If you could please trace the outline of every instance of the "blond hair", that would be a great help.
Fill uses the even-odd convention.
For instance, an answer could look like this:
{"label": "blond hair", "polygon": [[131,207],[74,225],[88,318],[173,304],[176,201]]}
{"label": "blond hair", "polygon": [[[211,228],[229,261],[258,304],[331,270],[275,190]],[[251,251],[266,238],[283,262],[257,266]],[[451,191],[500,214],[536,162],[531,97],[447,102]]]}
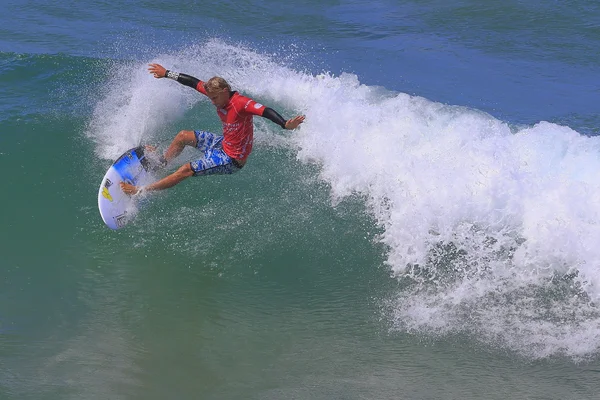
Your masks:
{"label": "blond hair", "polygon": [[204,87],[207,92],[211,92],[222,91],[223,89],[227,89],[227,91],[231,91],[231,88],[229,84],[225,79],[221,77],[216,76],[209,79],[209,80],[204,83]]}

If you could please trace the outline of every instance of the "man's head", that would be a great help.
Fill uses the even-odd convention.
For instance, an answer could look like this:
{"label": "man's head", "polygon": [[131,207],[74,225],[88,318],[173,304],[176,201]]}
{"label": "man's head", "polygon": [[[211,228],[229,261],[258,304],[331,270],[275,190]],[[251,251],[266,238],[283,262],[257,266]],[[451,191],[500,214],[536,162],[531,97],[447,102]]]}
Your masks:
{"label": "man's head", "polygon": [[231,88],[225,79],[216,76],[209,79],[209,80],[204,83],[204,87],[206,91],[209,98],[216,107],[221,108],[227,104],[229,100]]}

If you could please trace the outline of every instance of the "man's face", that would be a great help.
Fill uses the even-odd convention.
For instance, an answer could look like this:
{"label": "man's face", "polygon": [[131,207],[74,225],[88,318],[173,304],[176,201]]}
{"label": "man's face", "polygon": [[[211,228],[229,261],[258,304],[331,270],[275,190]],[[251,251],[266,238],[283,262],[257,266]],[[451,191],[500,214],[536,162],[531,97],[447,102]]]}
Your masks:
{"label": "man's face", "polygon": [[229,99],[229,91],[226,89],[217,89],[219,90],[215,90],[207,91],[207,95],[213,104],[218,108],[223,108],[228,103]]}

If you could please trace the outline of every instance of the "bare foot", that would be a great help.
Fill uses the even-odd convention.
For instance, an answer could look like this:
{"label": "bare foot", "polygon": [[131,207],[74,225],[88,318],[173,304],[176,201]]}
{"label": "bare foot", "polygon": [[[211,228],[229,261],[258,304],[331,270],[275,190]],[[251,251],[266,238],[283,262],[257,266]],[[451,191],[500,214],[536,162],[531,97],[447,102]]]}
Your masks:
{"label": "bare foot", "polygon": [[125,182],[120,182],[120,186],[122,191],[126,194],[130,196],[135,194],[138,193],[139,189],[135,186]]}

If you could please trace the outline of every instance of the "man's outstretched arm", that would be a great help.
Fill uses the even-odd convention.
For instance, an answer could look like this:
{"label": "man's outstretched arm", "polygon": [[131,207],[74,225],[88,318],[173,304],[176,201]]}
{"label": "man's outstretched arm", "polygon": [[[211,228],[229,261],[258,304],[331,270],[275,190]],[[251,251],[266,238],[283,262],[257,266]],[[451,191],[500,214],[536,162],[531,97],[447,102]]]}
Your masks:
{"label": "man's outstretched arm", "polygon": [[198,79],[189,75],[182,73],[170,71],[165,69],[162,65],[153,63],[154,64],[149,64],[148,72],[156,78],[162,78],[166,77],[177,81],[182,84],[190,87],[197,90],[198,85],[201,81]]}
{"label": "man's outstretched arm", "polygon": [[305,117],[304,115],[294,117],[286,121],[278,112],[269,107],[264,109],[262,116],[263,117],[268,119],[282,127],[282,128],[291,130],[296,128],[304,121]]}

